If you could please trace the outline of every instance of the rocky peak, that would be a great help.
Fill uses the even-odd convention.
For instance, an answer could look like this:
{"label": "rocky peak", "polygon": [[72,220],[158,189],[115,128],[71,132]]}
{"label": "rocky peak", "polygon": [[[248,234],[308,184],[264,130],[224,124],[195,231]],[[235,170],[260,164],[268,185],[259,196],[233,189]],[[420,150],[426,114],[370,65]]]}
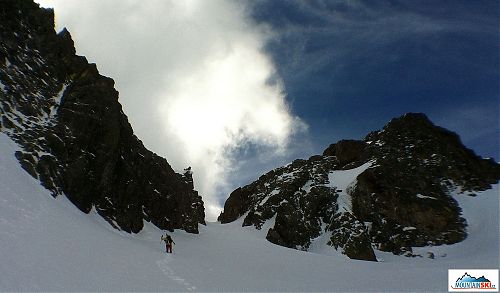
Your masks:
{"label": "rocky peak", "polygon": [[166,160],[147,150],[134,134],[118,100],[118,93],[111,78],[100,75],[95,64],[89,64],[85,57],[75,55],[74,43],[69,32],[65,28],[57,35],[54,30],[54,15],[51,9],[42,9],[31,0],[3,0],[0,9],[0,129],[16,141],[22,150],[15,153],[24,169],[37,179],[56,196],[64,194],[81,210],[86,213],[94,209],[114,227],[130,232],[138,232],[142,229],[144,219],[163,229],[181,229],[196,233],[200,223],[204,225],[204,209],[202,199],[194,189],[191,174],[176,174]]}
{"label": "rocky peak", "polygon": [[402,170],[415,169],[423,169],[414,174],[421,176],[427,173],[431,176],[445,180],[449,179],[460,185],[466,190],[483,190],[489,188],[491,184],[497,181],[498,171],[498,165],[493,160],[480,158],[471,150],[465,147],[456,133],[435,125],[422,113],[408,113],[399,118],[392,119],[381,131],[371,133],[365,138],[365,142],[369,145],[368,150],[381,164],[391,165]]}
{"label": "rocky peak", "polygon": [[267,240],[279,245],[305,250],[320,236],[329,238],[329,245],[351,258],[375,261],[374,249],[412,256],[412,247],[432,245],[453,244],[466,238],[466,219],[461,218],[461,210],[452,194],[459,192],[463,196],[474,195],[475,191],[486,190],[500,179],[500,166],[491,160],[482,159],[463,146],[457,134],[433,124],[423,113],[409,113],[391,120],[382,130],[370,133],[363,141],[342,140],[329,146],[321,156],[314,156],[307,160],[297,160],[286,166],[275,169],[262,176],[258,180],[231,193],[219,218],[222,223],[230,222],[240,217],[244,217],[243,225],[252,225],[260,230],[267,222],[269,227]]}

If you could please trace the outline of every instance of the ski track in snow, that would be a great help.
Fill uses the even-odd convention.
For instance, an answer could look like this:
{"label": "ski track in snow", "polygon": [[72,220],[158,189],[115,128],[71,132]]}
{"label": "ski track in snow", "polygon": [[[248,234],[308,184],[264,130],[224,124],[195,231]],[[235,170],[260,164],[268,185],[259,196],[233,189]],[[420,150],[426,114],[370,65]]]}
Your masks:
{"label": "ski track in snow", "polygon": [[169,264],[172,262],[172,256],[165,256],[160,260],[156,261],[156,263],[159,268],[167,277],[185,287],[187,291],[194,291],[196,290],[196,286],[194,286],[190,283],[188,282],[184,279],[177,275]]}

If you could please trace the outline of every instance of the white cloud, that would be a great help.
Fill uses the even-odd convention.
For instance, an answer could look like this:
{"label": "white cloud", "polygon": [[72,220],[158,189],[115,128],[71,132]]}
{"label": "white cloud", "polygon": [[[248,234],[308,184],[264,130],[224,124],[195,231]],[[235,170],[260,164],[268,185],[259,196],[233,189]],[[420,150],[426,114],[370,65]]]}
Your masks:
{"label": "white cloud", "polygon": [[241,165],[237,163],[237,150],[249,144],[271,149],[271,157],[276,158],[285,154],[292,134],[306,130],[306,125],[298,118],[291,114],[286,102],[284,90],[276,74],[272,61],[263,51],[263,47],[273,35],[267,28],[256,24],[247,16],[248,8],[240,2],[225,0],[206,1],[202,0],[177,1],[155,0],[141,1],[103,0],[39,0],[43,6],[55,7],[57,28],[67,26],[75,40],[78,52],[97,64],[102,73],[115,79],[121,102],[136,133],[150,149],[163,156],[178,170],[191,165],[194,171],[195,186],[204,198],[208,220],[214,220],[220,211],[220,200],[233,187],[229,181],[232,173],[238,171]]}

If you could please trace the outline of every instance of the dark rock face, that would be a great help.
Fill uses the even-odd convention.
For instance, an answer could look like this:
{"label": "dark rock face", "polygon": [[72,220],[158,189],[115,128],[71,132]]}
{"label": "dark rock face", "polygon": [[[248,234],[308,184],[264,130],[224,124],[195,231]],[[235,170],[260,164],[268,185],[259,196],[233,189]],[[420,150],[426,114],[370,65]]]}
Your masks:
{"label": "dark rock face", "polygon": [[355,259],[372,261],[376,261],[376,257],[371,245],[368,228],[351,213],[336,213],[328,230],[332,233],[328,244],[334,247],[335,249],[342,248],[342,252],[351,259]]}
{"label": "dark rock face", "polygon": [[[266,223],[270,227],[266,239],[278,245],[299,249],[307,250],[316,237],[326,234],[330,240],[328,244],[353,259],[376,260],[374,249],[412,256],[412,247],[431,245],[453,244],[466,238],[466,220],[461,217],[461,210],[451,193],[460,190],[458,197],[473,195],[475,191],[487,190],[500,179],[500,166],[492,160],[482,159],[463,146],[456,134],[435,125],[423,114],[410,113],[392,120],[380,131],[370,133],[363,141],[343,140],[329,146],[321,156],[314,156],[307,160],[297,160],[290,164],[267,173],[251,184],[237,189],[229,197],[219,218],[222,223],[230,222],[244,216],[243,225],[253,225],[260,230]],[[348,182],[341,183],[347,176],[351,176]]]}
{"label": "dark rock face", "polygon": [[68,31],[64,30],[57,35],[54,31],[53,11],[39,8],[37,4],[27,0],[2,0],[0,7],[0,129],[16,141],[23,149],[15,154],[24,169],[37,179],[56,196],[63,193],[83,212],[88,213],[93,208],[114,226],[129,232],[140,232],[144,219],[163,229],[181,229],[194,233],[198,233],[198,224],[204,224],[204,209],[202,199],[194,189],[191,173],[179,174],[174,172],[166,160],[147,150],[135,135],[118,101],[118,93],[114,88],[114,80],[99,74],[95,64],[89,64],[84,57],[76,56],[73,42]]}
{"label": "dark rock face", "polygon": [[365,155],[364,151],[367,145],[362,141],[352,140],[342,140],[334,144],[332,144],[323,152],[323,156],[335,156],[341,165],[345,165],[354,162],[361,161],[364,155]]}
{"label": "dark rock face", "polygon": [[246,212],[245,207],[249,206],[248,199],[248,193],[244,193],[240,187],[231,193],[225,204],[224,212],[219,216],[219,220],[223,223],[229,223],[234,221],[244,214]]}
{"label": "dark rock face", "polygon": [[492,161],[479,158],[474,153],[463,146],[457,134],[432,124],[424,114],[407,114],[402,117],[393,120],[386,125],[382,131],[369,134],[365,140],[368,145],[367,151],[376,159],[378,167],[368,170],[359,176],[356,188],[352,191],[353,209],[354,214],[365,222],[370,222],[377,234],[372,235],[373,242],[382,250],[400,253],[410,250],[412,246],[451,244],[461,241],[466,237],[466,220],[460,217],[461,210],[449,192],[458,187],[466,194],[490,188],[490,184],[498,182],[500,175],[499,165]]}

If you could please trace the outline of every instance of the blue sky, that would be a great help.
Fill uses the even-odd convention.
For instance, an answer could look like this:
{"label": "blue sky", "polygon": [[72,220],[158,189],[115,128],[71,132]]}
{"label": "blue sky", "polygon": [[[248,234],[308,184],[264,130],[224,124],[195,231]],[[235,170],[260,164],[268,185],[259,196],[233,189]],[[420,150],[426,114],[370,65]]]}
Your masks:
{"label": "blue sky", "polygon": [[319,152],[329,144],[344,138],[360,139],[369,132],[380,128],[392,118],[407,112],[425,112],[434,123],[459,133],[465,145],[472,149],[479,155],[499,159],[499,1],[367,1],[355,0],[351,1],[257,1],[253,6],[252,16],[257,22],[268,24],[277,35],[267,44],[266,49],[275,62],[279,75],[283,80],[292,111],[310,125],[309,134],[315,151]]}

